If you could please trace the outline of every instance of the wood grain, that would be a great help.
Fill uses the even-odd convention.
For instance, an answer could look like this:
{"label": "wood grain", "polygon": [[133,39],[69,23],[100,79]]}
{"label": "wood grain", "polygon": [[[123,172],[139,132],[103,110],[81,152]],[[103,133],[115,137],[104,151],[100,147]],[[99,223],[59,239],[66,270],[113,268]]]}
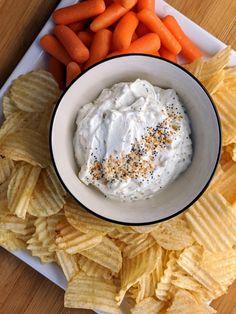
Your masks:
{"label": "wood grain", "polygon": [[[71,314],[69,313],[88,314],[92,311],[63,309],[63,291],[32,269],[4,250],[0,248],[0,314],[37,314],[41,313],[48,314]],[[0,0],[0,85],[4,82],[14,68],[44,24],[52,11],[59,1],[55,0],[46,1],[42,0]],[[186,1],[174,0],[168,0],[169,3],[202,27],[226,43],[236,49],[236,0],[190,0]],[[217,309],[219,314],[236,314],[236,282],[226,295],[213,302],[214,309]]]}

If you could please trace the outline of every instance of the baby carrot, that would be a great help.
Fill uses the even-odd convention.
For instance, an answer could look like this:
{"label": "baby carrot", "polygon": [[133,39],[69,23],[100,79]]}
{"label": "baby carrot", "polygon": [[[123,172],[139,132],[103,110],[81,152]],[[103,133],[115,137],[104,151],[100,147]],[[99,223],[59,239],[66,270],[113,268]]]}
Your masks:
{"label": "baby carrot", "polygon": [[44,50],[54,57],[62,63],[66,65],[71,61],[71,58],[67,52],[57,39],[54,36],[47,34],[40,39],[40,43]]}
{"label": "baby carrot", "polygon": [[139,37],[141,37],[148,33],[150,33],[150,31],[144,24],[140,23],[139,23],[137,27],[136,32]]}
{"label": "baby carrot", "polygon": [[125,14],[127,13],[127,9],[126,9],[118,3],[114,3],[107,7],[105,11],[93,20],[93,21],[90,25],[90,29],[95,32],[104,28],[106,28],[113,24]]}
{"label": "baby carrot", "polygon": [[54,57],[50,57],[48,64],[48,71],[51,73],[58,84],[60,89],[63,90],[64,90],[65,86],[65,76],[64,78],[65,70],[64,65],[55,58]]}
{"label": "baby carrot", "polygon": [[161,47],[159,51],[160,55],[163,59],[166,59],[171,61],[175,63],[177,63],[176,55],[169,51],[163,47]]}
{"label": "baby carrot", "polygon": [[75,61],[79,63],[82,63],[88,60],[89,56],[89,51],[79,38],[69,27],[62,25],[56,25],[54,29],[54,33],[58,39],[60,41],[71,57],[73,61]]}
{"label": "baby carrot", "polygon": [[71,62],[67,65],[66,78],[66,86],[68,86],[81,72],[80,66],[75,62]]}
{"label": "baby carrot", "polygon": [[185,34],[174,17],[169,15],[170,16],[166,16],[163,20],[164,25],[166,26],[173,35],[179,42],[181,44],[182,48],[181,52],[185,58],[191,61],[193,61],[201,57],[202,55],[201,51],[199,49]]}
{"label": "baby carrot", "polygon": [[77,33],[85,28],[85,25],[87,21],[83,20],[85,21],[76,22],[68,25],[69,28],[76,33]]}
{"label": "baby carrot", "polygon": [[101,60],[105,58],[109,52],[111,45],[112,37],[112,33],[110,30],[106,29],[102,29],[95,33],[91,46],[90,51],[90,55],[89,59],[86,64],[85,67],[86,68]]}
{"label": "baby carrot", "polygon": [[83,20],[97,15],[102,13],[105,9],[105,4],[103,0],[87,0],[77,4],[58,9],[58,10],[54,11],[53,16],[52,14],[53,19],[56,24],[69,24]]}
{"label": "baby carrot", "polygon": [[116,0],[115,2],[119,3],[121,5],[125,8],[129,10],[135,6],[137,2],[137,0]]}
{"label": "baby carrot", "polygon": [[131,45],[126,49],[122,49],[124,50],[114,52],[108,55],[108,57],[110,57],[125,54],[135,53],[154,54],[159,50],[160,46],[160,40],[159,36],[155,33],[149,33],[131,43]]}
{"label": "baby carrot", "polygon": [[90,31],[79,31],[77,35],[86,47],[90,47],[93,39],[93,33]]}
{"label": "baby carrot", "polygon": [[137,15],[140,21],[149,28],[152,32],[156,32],[159,35],[162,45],[171,52],[177,55],[181,50],[181,46],[180,44],[168,29],[162,22],[158,16],[153,12],[147,9],[143,9],[145,10],[140,11]]}
{"label": "baby carrot", "polygon": [[155,0],[138,0],[137,4],[137,8],[139,12],[140,11],[144,9],[147,9],[152,11],[155,12]]}
{"label": "baby carrot", "polygon": [[133,12],[127,12],[122,18],[117,25],[113,33],[113,46],[114,50],[120,50],[128,48],[130,44],[135,30],[138,24],[138,20],[135,13]]}

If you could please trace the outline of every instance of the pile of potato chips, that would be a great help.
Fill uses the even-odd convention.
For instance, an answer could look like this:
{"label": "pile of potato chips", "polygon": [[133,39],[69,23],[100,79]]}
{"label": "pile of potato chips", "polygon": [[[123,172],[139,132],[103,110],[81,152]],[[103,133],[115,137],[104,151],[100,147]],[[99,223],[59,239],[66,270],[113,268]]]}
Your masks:
{"label": "pile of potato chips", "polygon": [[26,249],[44,263],[56,262],[60,266],[68,281],[68,287],[65,293],[65,307],[93,309],[115,314],[120,312],[120,305],[125,297],[130,306],[132,314],[144,314],[168,313],[175,314],[216,313],[206,302],[226,293],[228,288],[236,278],[236,178],[236,67],[227,68],[231,49],[227,48],[208,60],[201,59],[187,66],[188,70],[200,79],[212,95],[220,115],[223,129],[223,149],[222,158],[213,182],[203,196],[183,214],[168,221],[155,225],[136,227],[116,225],[97,218],[84,210],[70,197],[65,193],[56,176],[50,160],[48,145],[48,126],[52,109],[61,92],[50,74],[41,70],[32,72],[15,79],[3,100],[3,110],[6,119],[0,130],[0,245],[9,250]]}

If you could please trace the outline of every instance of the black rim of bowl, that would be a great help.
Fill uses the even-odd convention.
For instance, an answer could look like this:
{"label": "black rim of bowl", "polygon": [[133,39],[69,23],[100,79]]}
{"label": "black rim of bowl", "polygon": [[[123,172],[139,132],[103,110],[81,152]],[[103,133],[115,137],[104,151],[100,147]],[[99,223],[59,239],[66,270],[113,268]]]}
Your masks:
{"label": "black rim of bowl", "polygon": [[[134,53],[130,54],[127,54],[111,57],[101,61],[95,64],[88,68],[82,73],[73,80],[65,89],[57,102],[52,114],[50,125],[49,136],[49,141],[50,151],[54,168],[59,179],[65,190],[75,199],[77,203],[90,213],[101,219],[117,224],[121,225],[140,226],[156,224],[170,219],[181,214],[196,202],[202,195],[206,190],[210,183],[215,173],[220,157],[221,153],[221,149],[222,139],[220,118],[214,103],[210,95],[206,89],[200,81],[191,73],[181,66],[171,61],[155,56],[147,54],[139,53]],[[55,116],[62,99],[70,87],[76,81],[87,72],[98,65],[111,60],[131,56],[142,56],[151,58],[155,59],[159,59],[165,62],[169,63],[183,71],[193,78],[203,90],[209,99],[216,116],[217,121],[218,125],[218,132],[219,142],[218,153],[215,165],[213,170],[208,180],[205,185],[195,198],[186,206],[180,210],[173,214],[164,218],[153,221],[143,222],[139,223],[127,222],[120,221],[111,219],[105,216],[98,214],[84,205],[78,198],[74,196],[64,182],[57,168],[53,153],[52,144],[52,132],[54,121]]]}

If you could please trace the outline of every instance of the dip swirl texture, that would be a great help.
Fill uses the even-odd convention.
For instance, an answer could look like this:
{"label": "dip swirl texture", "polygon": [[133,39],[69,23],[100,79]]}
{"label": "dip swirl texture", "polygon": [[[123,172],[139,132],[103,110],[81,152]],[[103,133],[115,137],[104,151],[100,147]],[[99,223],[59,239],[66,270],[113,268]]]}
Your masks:
{"label": "dip swirl texture", "polygon": [[107,198],[126,201],[131,201],[149,198],[175,180],[191,164],[192,150],[192,142],[190,136],[191,131],[188,117],[174,89],[162,89],[152,85],[147,81],[138,79],[133,82],[124,82],[116,84],[108,89],[104,89],[96,100],[83,106],[79,109],[76,121],[77,127],[73,141],[76,160],[80,168],[79,179],[87,185],[92,184],[102,192]]}

